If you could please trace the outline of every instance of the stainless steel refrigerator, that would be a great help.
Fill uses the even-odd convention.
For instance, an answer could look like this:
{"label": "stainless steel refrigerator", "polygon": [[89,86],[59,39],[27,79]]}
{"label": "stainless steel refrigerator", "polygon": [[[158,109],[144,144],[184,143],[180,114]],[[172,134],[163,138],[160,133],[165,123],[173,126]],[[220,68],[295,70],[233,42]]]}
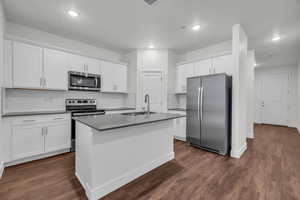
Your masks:
{"label": "stainless steel refrigerator", "polygon": [[190,145],[208,150],[225,156],[230,151],[231,137],[231,95],[232,81],[231,77],[224,74],[214,74],[216,75],[211,75],[187,78],[187,140]]}

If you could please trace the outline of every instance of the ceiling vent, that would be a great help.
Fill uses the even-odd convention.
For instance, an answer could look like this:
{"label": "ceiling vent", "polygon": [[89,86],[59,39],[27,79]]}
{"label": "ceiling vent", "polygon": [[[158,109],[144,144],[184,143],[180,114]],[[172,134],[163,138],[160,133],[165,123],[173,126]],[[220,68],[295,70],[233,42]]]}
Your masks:
{"label": "ceiling vent", "polygon": [[158,0],[144,0],[147,4],[151,6],[152,5]]}

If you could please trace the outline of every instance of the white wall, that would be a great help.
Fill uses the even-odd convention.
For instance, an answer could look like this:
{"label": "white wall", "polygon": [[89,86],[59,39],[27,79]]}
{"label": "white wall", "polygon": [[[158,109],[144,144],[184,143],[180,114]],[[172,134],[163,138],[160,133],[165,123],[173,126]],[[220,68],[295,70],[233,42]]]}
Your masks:
{"label": "white wall", "polygon": [[248,54],[248,61],[249,63],[247,69],[247,80],[248,84],[247,93],[247,101],[248,99],[247,106],[247,119],[248,123],[247,128],[247,137],[250,138],[254,138],[254,123],[255,103],[255,94],[254,90],[255,80],[255,66],[256,62],[255,57],[255,52],[253,51],[249,51]]}
{"label": "white wall", "polygon": [[[289,78],[288,83],[288,88],[289,92],[287,98],[287,124],[285,125],[292,127],[297,127],[297,109],[295,109],[297,106],[297,67],[296,65],[294,66],[270,67],[257,67],[255,70],[255,82],[256,88],[255,87],[256,92],[259,88],[258,89],[259,84],[258,83],[270,74],[283,73],[288,73]],[[260,116],[259,112],[260,108],[259,108],[261,100],[260,101],[259,96],[255,98],[258,103],[256,105],[256,116]],[[260,123],[260,119],[255,119],[257,123]]]}
{"label": "white wall", "polygon": [[[4,74],[3,73],[3,37],[5,26],[5,18],[3,9],[2,5],[2,1],[0,1],[0,74]],[[3,154],[4,150],[2,149],[4,145],[3,144],[4,140],[3,139],[2,119],[0,115],[0,165],[1,167],[1,163],[4,159],[3,160],[4,155]],[[2,91],[0,91],[0,114],[2,111]],[[2,81],[2,76],[0,75],[0,90],[2,90],[3,80]],[[0,176],[1,178],[1,173]],[[1,168],[0,170],[1,172]]]}
{"label": "white wall", "polygon": [[247,134],[247,90],[244,88],[248,88],[247,82],[248,52],[248,45],[247,36],[243,28],[239,25],[233,25],[233,40],[232,51],[234,62],[233,88],[232,101],[233,110],[232,115],[232,145],[231,156],[238,158],[242,155],[247,148],[246,136]]}
{"label": "white wall", "polygon": [[298,110],[297,115],[297,119],[296,123],[299,134],[300,132],[300,60],[297,67],[297,104]]}

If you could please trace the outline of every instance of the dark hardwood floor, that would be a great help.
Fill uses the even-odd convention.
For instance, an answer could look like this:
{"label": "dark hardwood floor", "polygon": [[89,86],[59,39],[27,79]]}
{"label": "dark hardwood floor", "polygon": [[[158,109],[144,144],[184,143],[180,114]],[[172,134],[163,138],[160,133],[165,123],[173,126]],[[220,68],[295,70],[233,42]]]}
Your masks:
{"label": "dark hardwood floor", "polygon": [[[300,199],[300,136],[296,130],[289,128],[265,125],[256,125],[255,130],[255,140],[248,140],[248,149],[241,159],[233,159],[228,157],[224,157],[188,146],[184,143],[179,141],[175,141],[175,147],[176,159],[152,171],[119,189],[103,198],[106,200],[147,200],[149,199],[154,200],[158,199],[179,200],[219,200],[223,199],[234,200],[285,200]],[[57,200],[82,199],[86,199],[83,189],[74,175],[74,153],[66,154],[7,168],[0,182],[0,200],[44,200],[53,199]]]}

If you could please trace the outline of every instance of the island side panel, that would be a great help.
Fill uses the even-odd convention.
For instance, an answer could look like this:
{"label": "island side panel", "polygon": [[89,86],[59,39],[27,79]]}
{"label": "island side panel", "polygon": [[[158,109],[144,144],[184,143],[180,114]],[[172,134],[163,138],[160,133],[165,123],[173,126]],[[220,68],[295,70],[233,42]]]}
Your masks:
{"label": "island side panel", "polygon": [[93,199],[91,197],[90,189],[92,184],[92,159],[92,142],[93,136],[92,129],[89,127],[77,121],[76,122],[76,143],[75,164],[75,169],[76,177],[77,177],[84,188],[89,199]]}
{"label": "island side panel", "polygon": [[173,120],[167,120],[153,123],[99,132],[93,129],[92,152],[92,185],[91,192],[95,199],[99,198],[113,191],[155,168],[173,159],[174,159],[173,127]]}

